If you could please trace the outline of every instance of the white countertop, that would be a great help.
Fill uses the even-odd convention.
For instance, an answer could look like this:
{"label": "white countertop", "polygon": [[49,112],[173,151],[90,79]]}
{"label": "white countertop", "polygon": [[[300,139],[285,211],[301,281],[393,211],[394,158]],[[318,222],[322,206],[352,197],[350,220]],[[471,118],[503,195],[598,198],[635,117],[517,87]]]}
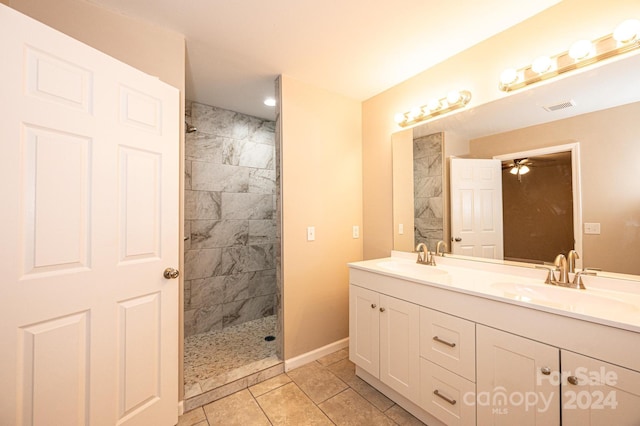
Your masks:
{"label": "white countertop", "polygon": [[640,333],[640,283],[587,276],[583,278],[587,290],[553,286],[544,283],[547,272],[544,270],[491,263],[476,262],[446,257],[436,257],[437,266],[420,265],[415,262],[416,254],[412,253],[393,252],[393,257],[349,263],[349,267],[402,279],[426,285],[521,306],[528,308],[588,321]]}

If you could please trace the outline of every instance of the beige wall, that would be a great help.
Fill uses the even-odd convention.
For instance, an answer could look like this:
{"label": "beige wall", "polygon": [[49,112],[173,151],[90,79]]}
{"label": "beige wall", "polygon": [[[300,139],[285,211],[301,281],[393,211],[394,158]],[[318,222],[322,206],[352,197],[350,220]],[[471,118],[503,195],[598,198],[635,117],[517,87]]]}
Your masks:
{"label": "beige wall", "polygon": [[392,248],[392,223],[391,134],[401,129],[392,121],[395,114],[425,103],[427,98],[442,96],[451,90],[465,88],[471,91],[473,96],[468,108],[507,96],[498,90],[497,79],[504,68],[524,66],[537,56],[562,52],[574,41],[581,38],[593,39],[609,33],[623,20],[640,16],[640,2],[636,0],[617,0],[606,2],[599,0],[564,0],[559,4],[520,24],[471,48],[364,102],[362,111],[363,165],[364,255],[366,259],[387,256]]}
{"label": "beige wall", "polygon": [[[183,126],[184,121],[185,61],[185,41],[183,35],[148,23],[106,10],[85,1],[69,0],[0,0],[10,7],[140,70],[154,76],[180,90],[180,116],[178,117],[180,125],[180,151],[183,158],[184,137]],[[184,182],[181,168],[180,195],[180,224],[183,220],[182,203]],[[180,360],[182,360],[182,348],[183,343],[182,310],[180,310]],[[179,369],[180,397],[183,391],[182,369]],[[182,253],[183,230],[180,226],[180,253]],[[179,295],[183,294],[181,277]],[[181,255],[179,269],[183,269]],[[181,298],[180,306],[184,305]]]}
{"label": "beige wall", "polygon": [[[339,340],[348,337],[348,273],[347,262],[362,260],[362,239],[352,238],[352,225],[358,225],[362,228],[362,198],[361,103],[311,86],[282,75],[281,80],[281,125],[282,263],[284,337],[284,358],[289,359]],[[310,243],[306,239],[307,226],[315,226],[316,239]]]}
{"label": "beige wall", "polygon": [[[395,134],[392,143],[392,157],[394,174],[393,185],[393,232],[394,238],[393,245],[394,249],[404,251],[413,251],[415,246],[414,223],[414,194],[413,145],[413,132],[411,128]],[[404,230],[401,235],[398,228],[402,224]]]}
{"label": "beige wall", "polygon": [[640,157],[640,102],[514,131],[477,139],[470,141],[471,157],[485,158],[504,153],[522,151],[579,141],[580,149],[581,186],[583,221],[601,223],[601,235],[583,235],[583,265],[621,273],[640,274],[640,177],[638,161]]}

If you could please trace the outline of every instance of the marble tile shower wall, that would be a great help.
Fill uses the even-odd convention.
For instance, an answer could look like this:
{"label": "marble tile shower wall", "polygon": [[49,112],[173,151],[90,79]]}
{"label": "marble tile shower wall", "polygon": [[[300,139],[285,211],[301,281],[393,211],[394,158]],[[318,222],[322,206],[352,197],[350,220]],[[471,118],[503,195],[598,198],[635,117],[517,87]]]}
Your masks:
{"label": "marble tile shower wall", "polygon": [[444,137],[442,133],[437,133],[413,139],[414,172],[414,221],[415,245],[422,242],[426,244],[429,249],[434,251],[438,241],[444,239],[443,190],[442,159],[443,143]]}
{"label": "marble tile shower wall", "polygon": [[216,330],[274,314],[277,292],[275,262],[275,251],[277,244],[275,205],[276,183],[274,122],[194,102],[186,102],[186,121],[198,128],[197,132],[186,134],[185,159],[185,236],[190,237],[185,243],[185,305],[184,310],[185,336]]}

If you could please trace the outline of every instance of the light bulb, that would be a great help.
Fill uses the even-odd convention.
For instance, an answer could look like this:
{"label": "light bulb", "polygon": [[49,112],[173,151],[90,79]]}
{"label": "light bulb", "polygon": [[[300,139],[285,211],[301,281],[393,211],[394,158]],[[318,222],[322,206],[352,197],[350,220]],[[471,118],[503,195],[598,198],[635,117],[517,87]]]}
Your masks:
{"label": "light bulb", "polygon": [[451,106],[459,102],[462,98],[462,96],[459,91],[450,91],[447,95],[447,101],[449,105],[450,106]]}
{"label": "light bulb", "polygon": [[402,113],[396,113],[394,117],[394,121],[398,124],[399,124],[405,121],[405,115]]}
{"label": "light bulb", "polygon": [[505,86],[507,86],[514,83],[518,80],[518,74],[516,70],[512,68],[508,68],[503,71],[500,76],[500,83]]}
{"label": "light bulb", "polygon": [[268,106],[272,107],[276,105],[276,100],[273,98],[267,98],[264,100],[264,104],[267,106]]}
{"label": "light bulb", "polygon": [[510,174],[517,175],[518,173],[518,168],[517,166],[513,166],[510,171]]}
{"label": "light bulb", "polygon": [[435,111],[439,110],[442,106],[439,100],[437,99],[432,99],[428,102],[427,106],[430,111]]}
{"label": "light bulb", "polygon": [[546,72],[550,70],[552,63],[551,59],[547,56],[540,56],[533,61],[531,68],[535,73],[541,74]]}
{"label": "light bulb", "polygon": [[584,59],[590,55],[592,48],[592,42],[588,40],[578,40],[572,44],[569,50],[569,56],[575,60],[579,60]]}
{"label": "light bulb", "polygon": [[621,43],[627,43],[632,41],[640,37],[640,20],[634,19],[630,19],[623,22],[616,27],[613,34],[613,38],[617,41]]}
{"label": "light bulb", "polygon": [[414,120],[421,116],[422,114],[422,109],[419,107],[416,107],[412,108],[409,114],[409,118],[410,120]]}
{"label": "light bulb", "polygon": [[519,165],[519,173],[522,175],[528,173],[530,171],[529,167],[525,165],[521,165],[520,167]]}

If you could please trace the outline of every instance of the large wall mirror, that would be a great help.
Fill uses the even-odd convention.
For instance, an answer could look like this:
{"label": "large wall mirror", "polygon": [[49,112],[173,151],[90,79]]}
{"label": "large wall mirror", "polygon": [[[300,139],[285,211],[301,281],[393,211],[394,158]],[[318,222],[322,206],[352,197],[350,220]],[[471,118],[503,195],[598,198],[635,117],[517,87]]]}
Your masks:
{"label": "large wall mirror", "polygon": [[[447,242],[449,253],[455,244],[451,223],[451,158],[474,159],[497,159],[502,174],[514,173],[510,195],[511,207],[502,210],[502,220],[510,227],[503,239],[506,244],[519,246],[518,253],[501,258],[539,264],[572,247],[579,251],[581,267],[593,267],[631,279],[640,279],[640,132],[640,53],[579,71],[574,74],[510,94],[494,102],[461,111],[393,134],[393,226],[395,250],[413,251],[417,242],[426,242],[430,250],[435,250],[435,242],[441,239]],[[569,225],[559,223],[556,213],[570,216]],[[527,244],[543,246],[539,254],[531,254]],[[534,182],[532,176],[548,171],[546,178]],[[560,195],[568,184],[566,195]],[[536,156],[522,153],[541,153]],[[550,243],[539,243],[546,238]]]}

